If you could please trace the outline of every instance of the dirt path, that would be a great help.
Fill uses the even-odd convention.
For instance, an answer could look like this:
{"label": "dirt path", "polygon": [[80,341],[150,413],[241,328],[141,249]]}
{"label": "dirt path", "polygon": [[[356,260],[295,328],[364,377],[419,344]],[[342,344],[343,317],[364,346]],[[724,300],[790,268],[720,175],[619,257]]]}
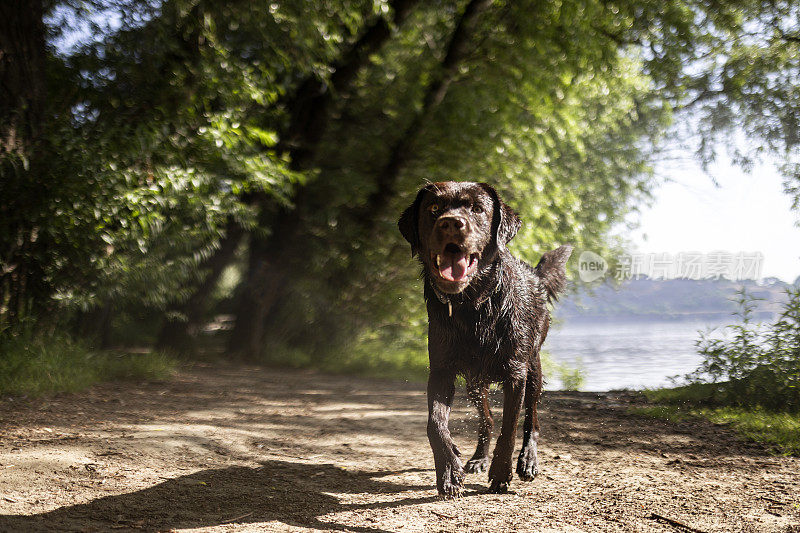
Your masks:
{"label": "dirt path", "polygon": [[[672,424],[628,414],[625,396],[547,392],[543,407],[540,461],[543,473],[533,483],[512,482],[512,494],[484,495],[485,474],[468,476],[465,498],[442,502],[435,494],[431,455],[427,444],[424,388],[416,384],[234,366],[200,368],[182,373],[173,382],[97,387],[86,393],[36,401],[0,402],[0,531],[100,531],[135,530],[278,531],[312,529],[356,531],[800,531],[800,459],[772,457],[755,446],[737,441],[726,429],[703,423]],[[451,425],[458,445],[466,453],[474,447],[476,421],[460,391]]]}

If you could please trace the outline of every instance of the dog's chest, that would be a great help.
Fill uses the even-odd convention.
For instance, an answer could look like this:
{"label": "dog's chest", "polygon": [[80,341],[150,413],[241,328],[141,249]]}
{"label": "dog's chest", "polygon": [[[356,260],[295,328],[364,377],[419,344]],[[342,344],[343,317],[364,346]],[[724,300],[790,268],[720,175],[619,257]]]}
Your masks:
{"label": "dog's chest", "polygon": [[455,305],[452,315],[431,317],[431,321],[438,322],[430,333],[444,336],[438,340],[442,353],[436,355],[459,372],[469,375],[480,376],[499,381],[508,375],[508,366],[528,357],[524,350],[520,350],[521,341],[527,336],[515,322],[510,311],[487,306],[477,309]]}

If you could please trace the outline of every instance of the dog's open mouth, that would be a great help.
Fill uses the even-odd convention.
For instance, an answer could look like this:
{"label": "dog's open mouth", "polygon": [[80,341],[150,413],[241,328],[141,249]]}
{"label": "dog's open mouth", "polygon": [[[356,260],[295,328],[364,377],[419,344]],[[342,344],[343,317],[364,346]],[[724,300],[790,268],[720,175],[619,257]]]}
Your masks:
{"label": "dog's open mouth", "polygon": [[437,273],[442,279],[451,282],[462,282],[467,280],[476,271],[480,255],[479,253],[470,253],[455,243],[449,243],[444,248],[441,253],[432,253],[431,257]]}

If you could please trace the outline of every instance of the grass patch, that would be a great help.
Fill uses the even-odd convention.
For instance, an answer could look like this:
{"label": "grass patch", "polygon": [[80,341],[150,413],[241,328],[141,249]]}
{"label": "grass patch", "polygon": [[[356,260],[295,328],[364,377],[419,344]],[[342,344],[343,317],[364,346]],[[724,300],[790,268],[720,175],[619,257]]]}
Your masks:
{"label": "grass patch", "polygon": [[340,374],[417,381],[426,381],[428,374],[428,355],[423,336],[417,337],[410,336],[399,339],[373,332],[368,332],[344,346],[315,348],[291,346],[278,340],[272,342],[258,362],[279,368],[312,369],[332,374]]}
{"label": "grass patch", "polygon": [[671,388],[649,390],[645,390],[644,393],[648,400],[654,403],[664,403],[673,405],[696,406],[713,406],[721,404],[724,400],[724,389],[721,385],[714,383],[701,383],[697,382],[682,386]]}
{"label": "grass patch", "polygon": [[[280,368],[313,369],[328,373],[406,380],[417,382],[426,382],[429,372],[429,363],[427,349],[424,344],[417,342],[391,342],[381,339],[364,339],[345,348],[318,358],[306,349],[288,348],[276,343],[271,348],[259,362]],[[541,357],[544,376],[557,376],[561,382],[563,390],[579,390],[583,385],[585,379],[582,364],[575,367],[556,362],[547,352],[542,352]]]}
{"label": "grass patch", "polygon": [[707,408],[698,410],[700,415],[716,423],[728,424],[746,438],[767,444],[778,453],[786,455],[800,455],[800,414],[782,413],[775,413],[759,409],[750,409],[730,407],[721,407],[719,408]]}
{"label": "grass patch", "polygon": [[332,374],[341,374],[415,381],[426,381],[428,373],[428,357],[425,351],[410,349],[375,348],[373,350],[363,346],[356,346],[349,350],[319,358],[315,358],[307,352],[303,350],[280,348],[274,348],[262,362],[268,365],[284,368],[309,368]]}
{"label": "grass patch", "polygon": [[324,372],[342,374],[351,374],[381,378],[402,379],[412,381],[423,382],[427,380],[428,372],[428,352],[405,349],[391,352],[387,351],[383,352],[377,351],[370,354],[359,351],[349,356],[336,360],[326,360],[317,367]]}
{"label": "grass patch", "polygon": [[142,354],[95,352],[65,335],[38,336],[22,335],[0,337],[0,395],[21,395],[36,396],[57,392],[75,392],[102,381],[153,379],[163,379],[170,376],[177,366],[176,360],[160,353],[146,353]]}
{"label": "grass patch", "polygon": [[784,455],[800,455],[800,413],[773,412],[761,407],[742,407],[713,405],[720,394],[720,386],[716,384],[696,384],[676,388],[645,391],[645,396],[656,405],[633,409],[637,414],[678,422],[693,417],[701,417],[718,424],[728,425],[744,438],[765,444],[776,453]]}

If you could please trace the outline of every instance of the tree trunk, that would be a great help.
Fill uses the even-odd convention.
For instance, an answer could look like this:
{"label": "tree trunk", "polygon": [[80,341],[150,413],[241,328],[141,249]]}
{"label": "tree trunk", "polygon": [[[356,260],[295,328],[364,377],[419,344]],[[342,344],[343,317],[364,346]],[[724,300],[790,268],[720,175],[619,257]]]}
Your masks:
{"label": "tree trunk", "polygon": [[0,3],[0,196],[4,200],[0,204],[0,294],[0,323],[14,324],[23,318],[26,309],[31,308],[30,291],[41,287],[40,273],[31,262],[32,249],[37,237],[35,218],[39,213],[40,198],[31,195],[31,182],[36,182],[38,142],[45,124],[46,81],[45,76],[46,55],[42,0],[7,0]]}
{"label": "tree trunk", "polygon": [[204,273],[203,280],[195,292],[181,305],[172,310],[162,326],[157,339],[156,348],[161,350],[178,353],[191,353],[195,350],[194,342],[195,334],[207,310],[207,301],[217,284],[222,273],[235,257],[235,252],[242,238],[244,231],[236,221],[232,220],[228,222],[226,234],[222,238],[218,249],[199,266],[200,273]]}
{"label": "tree trunk", "polygon": [[45,47],[42,0],[7,0],[0,3],[0,152],[26,154],[41,131],[45,93]]}
{"label": "tree trunk", "polygon": [[78,338],[86,340],[91,340],[92,345],[99,349],[106,349],[110,347],[111,341],[111,323],[113,316],[113,307],[111,301],[106,299],[102,304],[86,311],[78,311],[73,318],[72,329],[73,334]]}
{"label": "tree trunk", "polygon": [[[260,227],[272,229],[270,236],[251,234],[248,270],[238,301],[235,326],[229,340],[228,349],[247,358],[259,356],[263,345],[264,321],[270,312],[276,296],[284,288],[291,271],[292,259],[284,253],[291,247],[302,226],[302,219],[297,215],[307,197],[303,188],[296,193],[292,207],[282,209],[274,220],[264,220]],[[313,76],[306,79],[297,90],[290,106],[291,112],[290,125],[282,136],[278,146],[289,151],[292,170],[304,170],[313,163],[319,143],[327,129],[334,104],[334,97],[347,98],[358,73],[368,64],[370,55],[378,51],[391,36],[390,21],[378,16],[333,66],[334,71],[327,83]],[[418,0],[395,0],[390,3],[392,8],[392,24],[399,25],[404,21]],[[268,206],[261,204],[260,208],[263,214]]]}

